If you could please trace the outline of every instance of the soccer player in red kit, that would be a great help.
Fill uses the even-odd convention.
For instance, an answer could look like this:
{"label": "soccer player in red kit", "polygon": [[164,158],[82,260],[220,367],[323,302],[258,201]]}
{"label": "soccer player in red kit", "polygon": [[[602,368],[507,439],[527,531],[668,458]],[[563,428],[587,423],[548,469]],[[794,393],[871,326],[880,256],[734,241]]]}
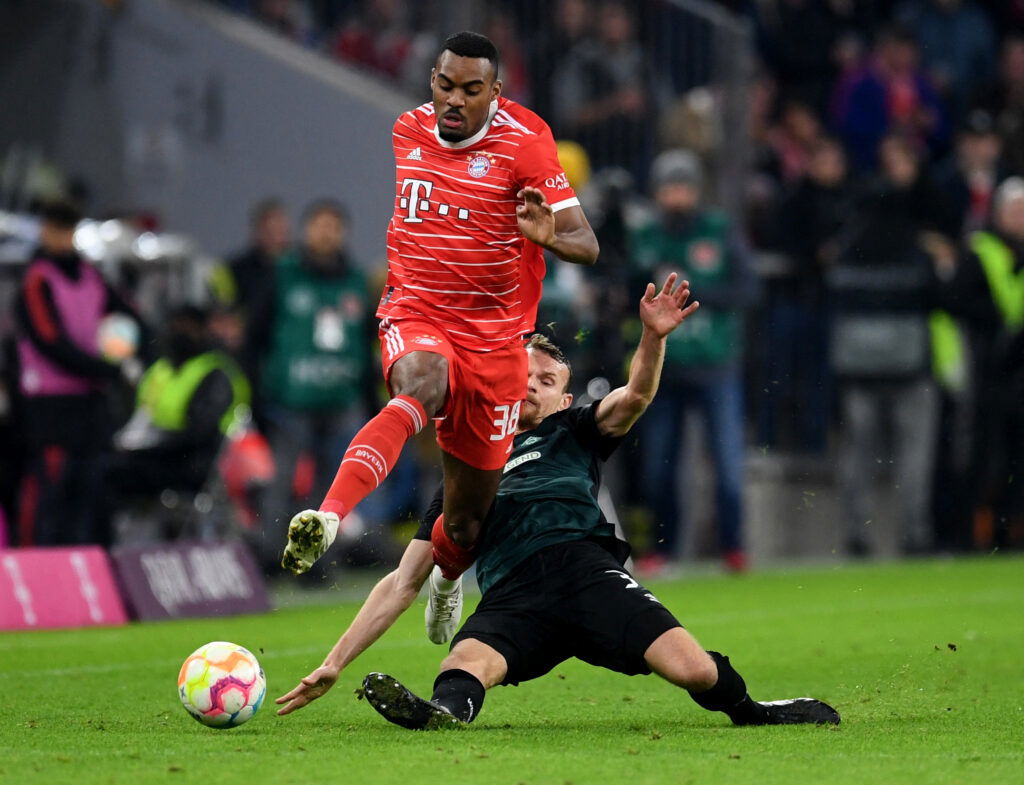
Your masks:
{"label": "soccer player in red kit", "polygon": [[472,563],[474,543],[496,491],[515,431],[527,380],[527,358],[522,338],[534,325],[544,272],[543,249],[569,262],[592,265],[598,256],[598,242],[557,159],[554,140],[546,123],[529,110],[501,96],[497,50],[485,36],[465,31],[447,38],[430,77],[433,100],[397,118],[392,136],[397,169],[395,207],[388,231],[388,279],[376,314],[381,320],[382,360],[391,400],[353,439],[319,511],[306,510],[291,519],[282,565],[296,574],[306,571],[330,545],[345,516],[386,478],[406,441],[434,417],[444,470],[444,510],[434,529],[432,545],[437,566],[430,585],[454,600],[457,577]]}

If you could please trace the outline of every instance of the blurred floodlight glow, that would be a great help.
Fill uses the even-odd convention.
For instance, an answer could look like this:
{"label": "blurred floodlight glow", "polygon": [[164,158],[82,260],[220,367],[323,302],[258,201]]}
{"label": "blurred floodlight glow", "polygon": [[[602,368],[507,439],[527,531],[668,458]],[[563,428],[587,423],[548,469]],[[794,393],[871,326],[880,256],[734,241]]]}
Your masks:
{"label": "blurred floodlight glow", "polygon": [[77,225],[73,238],[73,242],[77,250],[85,256],[92,259],[99,259],[103,257],[107,243],[101,238],[100,225],[97,221],[85,220]]}
{"label": "blurred floodlight glow", "polygon": [[157,259],[162,255],[162,244],[159,238],[153,232],[144,232],[137,237],[132,245],[132,251],[140,260],[151,261]]}

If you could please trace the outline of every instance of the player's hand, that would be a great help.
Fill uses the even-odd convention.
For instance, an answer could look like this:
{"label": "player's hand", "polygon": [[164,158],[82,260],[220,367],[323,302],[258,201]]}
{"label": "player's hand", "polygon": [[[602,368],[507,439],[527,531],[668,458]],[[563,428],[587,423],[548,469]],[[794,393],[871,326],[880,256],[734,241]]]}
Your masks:
{"label": "player's hand", "polygon": [[302,708],[329,691],[335,684],[340,674],[339,670],[330,666],[321,666],[305,677],[300,682],[294,689],[275,700],[276,705],[285,704],[282,708],[277,711],[277,715],[283,716]]}
{"label": "player's hand", "polygon": [[554,241],[555,235],[555,220],[553,211],[540,190],[533,187],[526,187],[518,192],[517,197],[523,200],[523,204],[517,206],[516,214],[521,232],[529,240],[545,248],[550,247]]}
{"label": "player's hand", "polygon": [[699,303],[695,301],[688,303],[690,293],[688,281],[681,281],[676,287],[677,273],[670,273],[660,291],[656,290],[655,284],[649,283],[640,304],[640,318],[644,327],[659,338],[667,336],[699,307]]}

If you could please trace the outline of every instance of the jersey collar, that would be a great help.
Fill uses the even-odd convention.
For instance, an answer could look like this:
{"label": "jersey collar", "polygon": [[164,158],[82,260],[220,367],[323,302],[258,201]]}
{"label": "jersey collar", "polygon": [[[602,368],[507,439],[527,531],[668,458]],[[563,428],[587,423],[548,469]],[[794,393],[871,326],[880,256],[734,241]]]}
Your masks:
{"label": "jersey collar", "polygon": [[498,110],[498,100],[496,99],[491,102],[487,120],[481,129],[471,137],[455,143],[449,142],[442,139],[439,134],[436,123],[433,130],[435,137],[441,146],[451,149],[462,149],[477,144],[486,135],[495,116]]}

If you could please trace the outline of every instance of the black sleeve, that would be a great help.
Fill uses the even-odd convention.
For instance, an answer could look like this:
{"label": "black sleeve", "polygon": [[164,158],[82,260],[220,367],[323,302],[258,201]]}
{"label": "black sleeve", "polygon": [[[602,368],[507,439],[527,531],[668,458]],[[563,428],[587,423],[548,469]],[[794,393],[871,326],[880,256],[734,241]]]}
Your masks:
{"label": "black sleeve", "polygon": [[609,436],[601,433],[596,422],[596,411],[599,400],[586,405],[569,409],[563,414],[567,419],[571,431],[579,443],[586,449],[593,451],[602,461],[606,461],[620,444],[623,436]]}
{"label": "black sleeve", "polygon": [[32,319],[24,293],[18,298],[16,308],[16,317],[25,334],[42,355],[68,372],[91,379],[116,379],[121,374],[118,366],[105,360],[99,356],[88,354],[69,338],[59,318],[49,285],[44,281],[39,283],[40,293],[49,319],[56,328],[57,335],[51,340],[43,336],[38,325]]}
{"label": "black sleeve", "polygon": [[254,389],[258,387],[263,359],[269,349],[275,316],[275,303],[277,280],[275,274],[270,285],[262,287],[256,292],[245,316],[246,324],[242,361],[243,370],[252,382]]}
{"label": "black sleeve", "polygon": [[221,437],[220,421],[232,403],[234,395],[230,380],[226,373],[218,369],[208,374],[198,386],[194,392],[186,413],[186,422],[183,430],[170,434],[159,445],[158,450],[178,452],[195,448],[206,448],[216,445]]}
{"label": "black sleeve", "polygon": [[444,486],[442,482],[439,486],[426,512],[422,518],[418,529],[413,538],[414,539],[430,541],[434,523],[441,514],[443,510],[443,490]]}
{"label": "black sleeve", "polygon": [[972,252],[967,252],[958,259],[956,271],[952,279],[940,285],[938,289],[938,305],[977,328],[988,331],[1000,325],[1000,317],[994,306],[989,287],[980,259]]}

